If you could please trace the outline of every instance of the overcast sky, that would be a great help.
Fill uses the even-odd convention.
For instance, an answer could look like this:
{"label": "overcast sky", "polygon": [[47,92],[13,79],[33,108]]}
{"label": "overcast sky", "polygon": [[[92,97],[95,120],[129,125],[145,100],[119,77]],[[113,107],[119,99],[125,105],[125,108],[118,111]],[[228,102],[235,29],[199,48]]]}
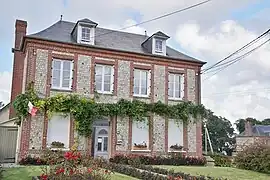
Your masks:
{"label": "overcast sky", "polygon": [[[258,36],[263,32],[270,28],[270,0],[211,0],[213,1],[199,7],[140,26],[125,30],[143,34],[146,29],[149,35],[159,30],[170,36],[169,45],[178,50],[199,59],[207,62],[206,67],[220,60]],[[76,22],[79,19],[88,18],[98,23],[100,27],[104,27],[116,29],[130,25],[173,11],[189,6],[202,1],[203,0],[168,0],[164,1],[150,0],[101,0],[97,1],[91,0],[48,0],[44,1],[28,0],[20,1],[14,0],[10,0],[3,3],[0,13],[1,20],[0,29],[0,101],[9,102],[12,71],[13,54],[11,53],[11,49],[14,45],[14,25],[16,19],[22,19],[28,21],[28,34],[34,33],[46,28],[59,20],[62,13],[64,20]],[[218,115],[226,117],[233,122],[239,118],[252,117],[263,119],[270,116],[269,106],[270,108],[270,43],[268,43],[246,58],[222,71],[216,75],[207,74],[203,76],[202,87],[202,103]]]}

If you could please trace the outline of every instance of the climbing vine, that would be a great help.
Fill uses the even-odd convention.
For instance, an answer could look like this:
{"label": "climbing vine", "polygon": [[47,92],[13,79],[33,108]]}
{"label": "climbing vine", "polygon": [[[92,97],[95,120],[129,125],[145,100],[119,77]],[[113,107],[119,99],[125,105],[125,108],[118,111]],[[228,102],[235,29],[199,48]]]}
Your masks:
{"label": "climbing vine", "polygon": [[182,102],[175,105],[168,105],[161,102],[151,103],[147,103],[137,100],[130,101],[122,99],[115,103],[98,103],[93,99],[87,98],[74,94],[58,94],[54,96],[45,98],[39,98],[32,88],[29,88],[25,94],[21,94],[17,96],[15,100],[13,105],[18,115],[24,119],[28,116],[28,102],[30,101],[38,108],[40,112],[43,112],[50,116],[54,112],[59,112],[67,114],[71,114],[74,118],[76,123],[76,127],[80,135],[86,136],[90,136],[92,132],[92,125],[95,120],[100,118],[104,116],[111,116],[130,117],[134,120],[138,121],[142,121],[146,116],[153,114],[174,119],[177,121],[182,121],[187,122],[193,116],[196,120],[199,115],[201,119],[202,118],[206,118],[208,112],[203,105],[196,105],[191,102]]}

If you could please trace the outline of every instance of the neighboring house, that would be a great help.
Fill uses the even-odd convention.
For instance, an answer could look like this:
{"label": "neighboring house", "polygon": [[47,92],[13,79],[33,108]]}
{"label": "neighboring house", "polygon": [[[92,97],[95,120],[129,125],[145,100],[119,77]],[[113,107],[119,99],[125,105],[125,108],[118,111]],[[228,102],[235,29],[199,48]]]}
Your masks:
{"label": "neighboring house", "polygon": [[264,143],[270,145],[270,125],[256,125],[252,126],[250,121],[246,121],[245,124],[245,131],[240,134],[236,137],[236,152],[242,151],[243,149],[244,148],[251,145],[255,143]]}
{"label": "neighboring house", "polygon": [[10,122],[9,117],[9,111],[10,103],[8,103],[8,104],[1,108],[0,111],[0,126],[7,126],[14,125],[14,123]]}
{"label": "neighboring house", "polygon": [[[181,53],[167,46],[168,36],[159,31],[151,36],[141,35],[131,33],[116,31],[98,27],[98,24],[88,19],[83,19],[76,22],[59,21],[47,28],[35,34],[26,35],[27,22],[18,20],[16,22],[14,57],[14,66],[12,86],[11,103],[17,95],[24,92],[28,83],[34,82],[34,90],[45,97],[52,96],[58,93],[76,93],[93,98],[95,90],[100,94],[98,101],[114,103],[123,98],[128,100],[137,99],[150,103],[159,101],[170,104],[180,103],[184,101],[191,101],[197,104],[200,103],[200,70],[205,63]],[[152,116],[153,123],[145,123],[133,122],[127,118],[105,118],[94,123],[94,132],[92,138],[79,137],[79,149],[88,151],[94,156],[103,156],[107,158],[119,153],[138,153],[150,155],[169,152],[169,147],[177,143],[188,149],[188,154],[202,156],[202,144],[201,123],[180,124],[176,125],[173,120],[168,120],[158,116]],[[74,138],[78,136],[74,129],[73,119],[55,113],[49,120],[40,114],[23,122],[20,133],[21,137],[19,147],[21,157],[27,154],[34,154],[50,145],[54,141],[60,141],[64,143],[66,148],[70,148],[74,143]],[[131,144],[143,142],[147,144],[147,150],[139,151],[134,150]],[[15,110],[11,109],[10,118],[14,115]]]}

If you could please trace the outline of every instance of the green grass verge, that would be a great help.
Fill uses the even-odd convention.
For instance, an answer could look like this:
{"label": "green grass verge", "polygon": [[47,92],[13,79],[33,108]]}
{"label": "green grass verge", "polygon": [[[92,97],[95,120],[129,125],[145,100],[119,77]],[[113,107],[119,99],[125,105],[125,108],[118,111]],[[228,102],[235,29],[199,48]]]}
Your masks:
{"label": "green grass verge", "polygon": [[208,167],[188,166],[156,166],[158,167],[168,169],[174,169],[177,173],[177,171],[180,172],[188,173],[192,175],[201,175],[215,177],[220,178],[220,177],[229,179],[230,180],[270,180],[270,175],[260,173],[252,171],[237,169],[238,168],[224,167],[212,167],[206,166]]}
{"label": "green grass verge", "polygon": [[[37,176],[41,174],[42,172],[40,167],[36,166],[25,166],[25,167],[7,168],[4,169],[4,180],[31,180],[32,176]],[[117,173],[113,173],[111,177],[112,180],[136,180],[136,178],[131,177],[121,174]]]}

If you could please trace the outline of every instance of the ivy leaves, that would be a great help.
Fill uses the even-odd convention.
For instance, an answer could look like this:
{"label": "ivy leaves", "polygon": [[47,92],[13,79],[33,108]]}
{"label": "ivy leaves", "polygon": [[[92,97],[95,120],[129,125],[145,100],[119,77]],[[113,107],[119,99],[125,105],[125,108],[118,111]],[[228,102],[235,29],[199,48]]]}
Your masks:
{"label": "ivy leaves", "polygon": [[92,126],[94,121],[104,116],[111,117],[116,116],[125,117],[129,117],[137,121],[144,121],[144,117],[150,116],[151,114],[155,114],[161,116],[185,122],[189,121],[191,117],[197,118],[199,115],[203,118],[207,116],[207,111],[203,105],[196,105],[190,102],[182,102],[178,104],[174,105],[168,105],[161,102],[151,103],[150,104],[137,100],[130,101],[123,99],[114,104],[110,103],[96,103],[94,99],[88,99],[75,94],[69,94],[67,95],[59,94],[55,96],[42,99],[37,97],[33,91],[30,91],[25,94],[18,95],[14,103],[14,107],[17,112],[17,114],[23,117],[27,117],[28,113],[27,111],[28,109],[27,105],[29,100],[32,100],[33,104],[38,107],[40,111],[47,112],[47,114],[51,114],[54,112],[70,113],[76,121],[76,127],[80,135],[87,136],[91,136],[92,130]]}

